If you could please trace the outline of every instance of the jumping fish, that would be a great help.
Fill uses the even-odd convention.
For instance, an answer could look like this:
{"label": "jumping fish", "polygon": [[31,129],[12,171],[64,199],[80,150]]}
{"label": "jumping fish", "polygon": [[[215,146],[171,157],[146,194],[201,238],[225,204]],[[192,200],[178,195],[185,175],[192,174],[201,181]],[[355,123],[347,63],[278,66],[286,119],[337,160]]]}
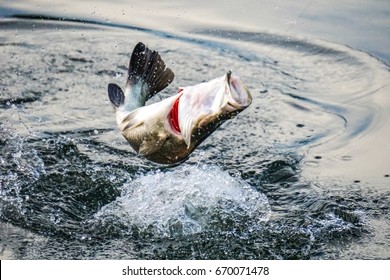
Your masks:
{"label": "jumping fish", "polygon": [[108,87],[108,96],[116,111],[116,119],[119,130],[135,151],[151,161],[162,164],[172,164],[181,162],[187,159],[194,149],[225,121],[233,117],[250,105],[252,100],[250,92],[237,76],[232,75],[230,71],[221,77],[192,86],[180,87],[177,94],[161,101],[149,105],[145,105],[149,99],[169,85],[174,80],[174,73],[165,64],[158,53],[147,48],[141,41],[135,47],[130,59],[125,93],[118,85],[110,83]]}

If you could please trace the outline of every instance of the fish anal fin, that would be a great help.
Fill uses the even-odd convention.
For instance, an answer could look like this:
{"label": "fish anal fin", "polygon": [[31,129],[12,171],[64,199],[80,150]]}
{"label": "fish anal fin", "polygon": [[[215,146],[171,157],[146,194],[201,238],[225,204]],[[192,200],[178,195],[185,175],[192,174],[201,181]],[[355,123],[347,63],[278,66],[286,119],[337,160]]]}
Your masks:
{"label": "fish anal fin", "polygon": [[117,108],[124,104],[124,98],[125,98],[124,94],[122,90],[118,85],[110,83],[108,86],[108,95],[111,102],[114,107]]}

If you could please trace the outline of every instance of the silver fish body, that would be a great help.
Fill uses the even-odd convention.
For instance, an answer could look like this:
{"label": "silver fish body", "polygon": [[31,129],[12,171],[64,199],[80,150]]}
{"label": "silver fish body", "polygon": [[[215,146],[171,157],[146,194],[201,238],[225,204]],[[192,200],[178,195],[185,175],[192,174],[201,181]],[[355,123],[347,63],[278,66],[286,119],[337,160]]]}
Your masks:
{"label": "silver fish body", "polygon": [[147,48],[140,42],[135,48],[131,57],[127,84],[125,94],[116,84],[109,84],[108,89],[110,99],[116,110],[116,117],[118,128],[136,152],[154,162],[164,164],[173,164],[186,160],[196,147],[226,120],[232,118],[251,104],[252,98],[249,91],[237,76],[232,75],[231,72],[213,80],[193,86],[181,87],[176,95],[149,105],[145,105],[146,101],[169,84],[174,78],[173,72],[167,68],[158,53]]}

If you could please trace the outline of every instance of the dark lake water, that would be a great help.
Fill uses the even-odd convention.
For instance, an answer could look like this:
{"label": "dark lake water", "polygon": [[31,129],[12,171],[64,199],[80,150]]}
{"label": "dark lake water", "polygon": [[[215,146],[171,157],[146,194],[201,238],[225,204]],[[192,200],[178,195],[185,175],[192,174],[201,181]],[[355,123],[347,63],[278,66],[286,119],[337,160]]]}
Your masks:
{"label": "dark lake water", "polygon": [[[110,21],[83,11],[59,8],[48,17],[37,16],[36,8],[1,7],[0,36],[0,259],[382,259],[390,258],[390,151],[388,143],[390,132],[390,90],[389,53],[382,47],[349,38],[337,42],[295,34],[300,27],[286,27],[281,32],[270,30],[256,31],[245,26],[224,28],[216,21],[211,29],[207,24],[179,23],[181,30],[170,27],[165,18],[159,20],[169,27],[159,28],[143,21],[136,26],[130,21]],[[234,119],[227,122],[204,142],[184,164],[172,167],[154,164],[136,155],[117,130],[114,113],[107,96],[107,83],[114,82],[124,86],[129,56],[135,44],[140,41],[158,51],[176,75],[174,82],[154,99],[159,100],[176,93],[179,86],[192,85],[218,77],[230,70],[241,78],[252,92],[253,104]],[[304,12],[318,7],[309,1],[290,20],[304,19]],[[384,37],[388,34],[388,24],[377,17]],[[375,6],[389,12],[388,2],[377,2]],[[85,13],[84,19],[57,16]],[[322,22],[325,27],[331,29],[332,21]],[[134,8],[135,14],[145,11]],[[355,41],[356,47],[346,46]]]}

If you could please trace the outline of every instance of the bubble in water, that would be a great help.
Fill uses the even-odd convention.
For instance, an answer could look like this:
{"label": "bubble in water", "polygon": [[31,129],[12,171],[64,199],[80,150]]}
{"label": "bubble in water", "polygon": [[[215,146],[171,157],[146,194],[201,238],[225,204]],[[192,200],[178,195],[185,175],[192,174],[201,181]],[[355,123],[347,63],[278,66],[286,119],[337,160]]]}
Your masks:
{"label": "bubble in water", "polygon": [[203,166],[192,166],[184,165],[172,170],[164,172],[160,171],[143,175],[123,186],[122,195],[113,202],[102,208],[94,217],[98,220],[117,220],[127,228],[137,227],[141,231],[151,231],[155,234],[165,236],[188,235],[208,230],[233,232],[239,229],[241,231],[245,230],[252,231],[261,227],[263,223],[269,219],[270,209],[266,196],[256,190],[239,178],[230,176],[228,172],[222,170],[217,167]]}

